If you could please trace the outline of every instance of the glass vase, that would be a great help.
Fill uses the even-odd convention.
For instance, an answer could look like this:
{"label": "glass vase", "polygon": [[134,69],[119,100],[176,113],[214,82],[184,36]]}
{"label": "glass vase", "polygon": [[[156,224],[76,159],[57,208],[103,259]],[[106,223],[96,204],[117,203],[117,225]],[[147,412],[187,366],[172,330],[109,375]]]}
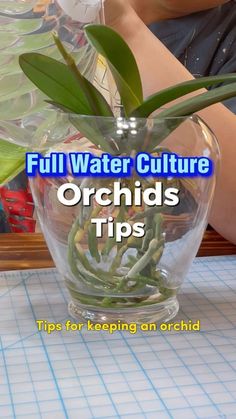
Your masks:
{"label": "glass vase", "polygon": [[[177,313],[179,308],[177,295],[200,245],[207,223],[216,183],[216,176],[219,153],[217,142],[211,131],[199,117],[159,119],[161,118],[137,119],[91,117],[74,115],[60,115],[60,125],[63,119],[68,132],[63,142],[52,147],[49,153],[90,153],[97,158],[104,155],[136,158],[140,152],[146,152],[152,157],[156,158],[171,153],[183,157],[207,157],[213,163],[214,169],[211,176],[178,177],[167,175],[160,176],[153,174],[141,175],[133,168],[131,175],[108,177],[103,167],[103,175],[91,176],[73,174],[68,166],[68,174],[60,177],[52,178],[37,176],[31,179],[31,188],[42,229],[58,271],[64,279],[70,296],[69,313],[77,320],[89,320],[100,323],[127,322],[146,323],[171,320]],[[116,206],[111,198],[111,205],[100,206],[96,200],[96,196],[92,196],[89,207],[83,200],[71,207],[62,204],[58,198],[58,192],[63,184],[72,183],[83,194],[92,188],[96,191],[105,188],[111,191],[111,197],[115,195],[115,183],[133,192],[138,189],[143,193],[148,188],[154,188],[157,183],[162,185],[156,202],[149,206],[143,199],[138,205],[121,198],[120,205]],[[124,221],[133,228],[136,221],[144,225],[144,236],[136,237],[132,234],[117,241],[117,232]],[[170,188],[178,190],[179,204],[173,207],[163,204],[161,196]],[[91,221],[95,219],[110,220],[110,224],[104,224],[101,237],[97,237],[97,231]],[[57,125],[51,127],[49,135],[56,141]],[[73,199],[75,193],[68,189],[66,199]],[[114,228],[112,237],[110,228]]]}

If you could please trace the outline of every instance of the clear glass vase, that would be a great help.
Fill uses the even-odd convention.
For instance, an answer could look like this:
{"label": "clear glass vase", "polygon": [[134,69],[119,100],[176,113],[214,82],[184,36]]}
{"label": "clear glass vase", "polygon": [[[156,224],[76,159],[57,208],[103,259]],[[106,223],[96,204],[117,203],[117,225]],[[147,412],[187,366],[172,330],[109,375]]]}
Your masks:
{"label": "clear glass vase", "polygon": [[[37,176],[31,180],[31,188],[39,218],[46,240],[58,270],[64,279],[70,295],[69,312],[75,319],[87,319],[97,322],[106,323],[120,321],[131,323],[166,321],[174,317],[179,309],[177,294],[200,245],[206,226],[214,192],[219,152],[215,137],[202,120],[196,116],[187,118],[151,119],[86,117],[73,115],[60,115],[67,127],[67,135],[64,142],[53,147],[50,151],[67,153],[72,152],[89,153],[100,158],[104,152],[114,156],[130,156],[134,158],[141,152],[147,152],[153,157],[160,157],[164,153],[172,153],[184,157],[206,157],[214,161],[214,171],[210,177],[160,177],[149,173],[146,177],[133,170],[132,175],[125,178],[105,176],[105,169],[102,177],[76,176],[70,172],[67,176],[49,178]],[[179,189],[179,205],[172,207],[159,202],[149,206],[142,199],[139,205],[122,200],[120,206],[110,205],[100,207],[93,195],[89,206],[82,200],[72,207],[64,206],[58,199],[58,190],[64,183],[72,183],[78,187],[82,195],[89,189],[107,188],[115,198],[114,185],[118,181],[121,187],[129,189],[134,193],[139,184],[142,192],[161,182],[163,186],[162,194],[169,188]],[[97,238],[94,228],[90,221],[95,218],[114,221],[113,225],[115,233],[120,229],[119,223],[125,222],[134,227],[134,223],[138,221],[144,225],[144,237],[138,237],[131,235],[117,242],[117,237],[111,237],[108,224],[104,224],[101,238]],[[51,127],[50,134],[55,141],[56,125]],[[69,190],[67,199],[72,199],[75,193]]]}

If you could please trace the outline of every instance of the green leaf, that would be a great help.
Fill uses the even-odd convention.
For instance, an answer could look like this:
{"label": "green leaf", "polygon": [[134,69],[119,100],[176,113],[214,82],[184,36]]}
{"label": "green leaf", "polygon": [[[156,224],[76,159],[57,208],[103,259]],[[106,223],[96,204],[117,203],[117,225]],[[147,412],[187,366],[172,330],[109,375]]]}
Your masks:
{"label": "green leaf", "polygon": [[93,113],[86,96],[83,91],[79,88],[78,81],[75,76],[68,67],[68,66],[56,60],[37,53],[27,53],[20,56],[19,61],[21,68],[26,75],[36,86],[54,102],[59,103],[67,108],[72,112],[87,115],[92,115]]}
{"label": "green leaf", "polygon": [[218,88],[186,100],[169,108],[162,112],[158,115],[157,119],[177,117],[182,117],[191,115],[201,110],[219,102],[229,99],[236,96],[236,83],[227,85]]}
{"label": "green leaf", "polygon": [[68,67],[72,73],[75,77],[78,83],[78,87],[79,87],[86,97],[94,115],[108,117],[114,116],[111,109],[103,95],[84,77],[83,77],[78,68],[72,55],[68,53],[66,49],[56,33],[54,33],[53,35],[57,47],[65,61]]}
{"label": "green leaf", "polygon": [[161,142],[184,122],[185,118],[205,108],[214,104],[228,99],[232,97],[236,96],[236,83],[234,83],[229,85],[220,87],[209,92],[206,92],[202,94],[186,100],[163,111],[154,118],[155,124],[155,129],[158,134],[154,139],[150,138],[150,143],[147,152],[154,152]]}
{"label": "green leaf", "polygon": [[[103,121],[98,118],[93,118],[93,120],[89,119],[89,120],[85,117],[76,117],[76,115],[70,115],[70,111],[62,105],[51,101],[46,102],[56,107],[65,113],[69,115],[69,120],[76,129],[86,138],[93,144],[104,151],[113,155],[117,150],[112,147],[112,142],[105,138],[102,133],[104,129],[100,126],[97,125]],[[106,119],[106,129],[109,125],[109,120],[113,128],[113,119]]]}
{"label": "green leaf", "polygon": [[98,53],[102,55],[108,62],[122,100],[126,114],[128,115],[142,103],[143,97],[142,84],[137,64],[133,54],[126,42],[112,29],[103,25],[96,25],[90,24],[85,27],[85,32],[89,41],[94,47]]}
{"label": "green leaf", "polygon": [[3,140],[0,140],[0,168],[1,166],[0,175],[0,185],[3,185],[15,178],[20,172],[24,170],[25,166],[25,154],[28,150],[22,147],[13,144]]}
{"label": "green leaf", "polygon": [[[114,148],[112,142],[107,139],[102,133],[103,131],[102,127],[100,127],[98,122],[96,118],[93,119],[93,122],[91,119],[87,120],[86,117],[84,118],[77,117],[70,114],[69,119],[70,121],[77,130],[86,138],[93,144],[102,150],[113,155],[116,150]],[[113,121],[111,118],[110,122],[111,120],[112,127],[113,125]],[[106,125],[108,123],[109,119],[106,121]]]}
{"label": "green leaf", "polygon": [[[90,105],[93,110],[93,114],[97,116],[110,117],[114,117],[113,113],[104,96],[87,80],[83,77],[84,92],[89,100]],[[82,84],[81,87],[82,89]]]}
{"label": "green leaf", "polygon": [[207,88],[224,82],[231,83],[236,82],[236,73],[231,74],[214,76],[210,77],[203,77],[195,80],[189,81],[170,87],[159,92],[151,96],[144,101],[142,105],[137,108],[132,114],[132,116],[143,118],[146,118],[159,108],[183,96],[198,90],[202,88]]}

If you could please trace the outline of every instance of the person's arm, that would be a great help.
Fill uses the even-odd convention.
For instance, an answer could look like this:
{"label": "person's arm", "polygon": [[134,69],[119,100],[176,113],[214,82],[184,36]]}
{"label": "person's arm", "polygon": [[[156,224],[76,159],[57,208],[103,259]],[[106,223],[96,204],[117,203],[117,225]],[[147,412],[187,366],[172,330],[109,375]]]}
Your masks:
{"label": "person's arm", "polygon": [[126,3],[130,3],[137,13],[147,25],[157,21],[161,20],[177,18],[183,16],[200,11],[207,10],[226,3],[231,0],[144,0],[126,0]]}
{"label": "person's arm", "polygon": [[[193,79],[193,77],[187,70],[165,47],[149,30],[132,8],[126,7],[124,14],[120,15],[120,19],[115,18],[113,14],[113,20],[109,20],[109,1],[107,4],[107,15],[110,25],[121,34],[132,50],[136,58],[141,74],[145,92],[145,96],[152,94],[159,90],[174,84]],[[204,110],[199,113],[202,118],[211,128],[214,132],[219,142],[222,158],[221,166],[211,215],[210,222],[214,229],[227,239],[236,244],[236,176],[235,172],[236,158],[236,116],[222,104],[217,104]],[[119,0],[120,12],[124,4],[122,0]],[[114,8],[115,0],[111,0]]]}

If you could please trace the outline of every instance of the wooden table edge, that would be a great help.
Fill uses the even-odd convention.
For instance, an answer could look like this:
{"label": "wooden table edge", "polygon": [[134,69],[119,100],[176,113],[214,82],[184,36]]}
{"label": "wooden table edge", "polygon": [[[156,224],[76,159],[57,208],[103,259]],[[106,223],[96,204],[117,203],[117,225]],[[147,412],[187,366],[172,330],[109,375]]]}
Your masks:
{"label": "wooden table edge", "polygon": [[[0,234],[0,271],[34,269],[50,268],[54,267],[54,264],[44,239],[43,235],[39,233],[35,234],[16,234],[13,233],[9,234]],[[206,232],[197,256],[213,256],[236,255],[236,246],[230,243],[214,231],[211,230]]]}

